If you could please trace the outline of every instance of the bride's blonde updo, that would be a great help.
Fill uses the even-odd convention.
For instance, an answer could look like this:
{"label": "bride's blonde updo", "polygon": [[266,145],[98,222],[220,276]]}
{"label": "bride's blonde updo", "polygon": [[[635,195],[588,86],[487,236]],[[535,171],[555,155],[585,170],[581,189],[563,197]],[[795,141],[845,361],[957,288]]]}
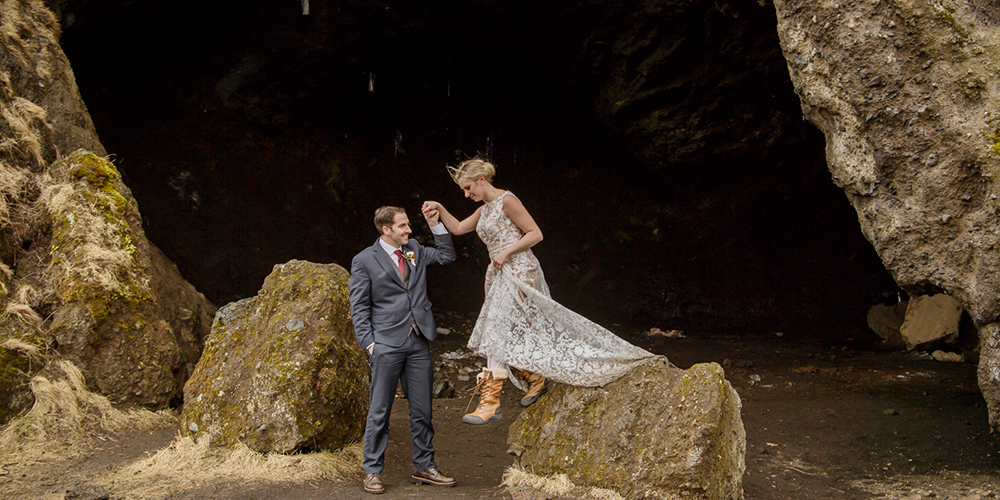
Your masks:
{"label": "bride's blonde updo", "polygon": [[457,167],[447,166],[448,170],[455,182],[458,184],[461,178],[466,178],[474,180],[479,178],[480,175],[484,176],[486,180],[492,183],[495,173],[495,166],[491,163],[477,157],[461,162]]}

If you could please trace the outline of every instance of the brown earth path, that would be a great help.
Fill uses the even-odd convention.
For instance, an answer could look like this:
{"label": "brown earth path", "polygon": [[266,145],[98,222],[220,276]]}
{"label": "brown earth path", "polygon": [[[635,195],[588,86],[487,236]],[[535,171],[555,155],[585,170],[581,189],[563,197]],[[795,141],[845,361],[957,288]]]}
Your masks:
{"label": "brown earth path", "polygon": [[[742,341],[732,337],[689,334],[684,340],[621,333],[638,345],[667,356],[682,369],[698,362],[716,361],[726,367],[727,378],[741,395],[747,439],[745,498],[749,500],[836,499],[980,500],[1000,497],[1000,437],[989,434],[984,403],[977,387],[975,363],[942,363],[903,353],[882,351],[876,344],[850,340],[834,345],[821,345],[785,335]],[[506,452],[507,429],[519,412],[518,391],[510,386],[504,390],[504,420],[498,424],[474,427],[461,422],[469,397],[435,400],[435,443],[439,467],[459,481],[453,489],[410,484],[410,448],[406,403],[398,398],[393,409],[390,444],[383,476],[388,491],[379,498],[363,492],[358,479],[342,482],[324,480],[293,484],[265,478],[251,483],[222,480],[180,488],[177,481],[165,480],[162,493],[137,495],[119,486],[123,468],[168,445],[176,433],[176,427],[92,438],[92,444],[52,443],[53,458],[0,457],[0,499],[63,499],[66,491],[81,484],[107,485],[113,499],[163,498],[200,500],[215,499],[411,499],[426,500],[511,498],[498,488],[504,471],[514,461]],[[461,352],[468,334],[468,321],[445,320],[441,323],[456,330],[431,346],[438,360],[445,353]],[[460,394],[471,382],[458,382],[455,373],[445,366],[443,373],[457,383]],[[475,364],[472,359],[458,361],[459,366]]]}

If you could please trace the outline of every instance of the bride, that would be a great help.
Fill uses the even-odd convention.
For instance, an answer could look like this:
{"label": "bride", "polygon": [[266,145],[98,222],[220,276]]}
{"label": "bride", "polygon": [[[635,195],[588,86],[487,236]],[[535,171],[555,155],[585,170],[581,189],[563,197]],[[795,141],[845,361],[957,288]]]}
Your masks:
{"label": "bride", "polygon": [[481,400],[475,411],[462,417],[465,423],[482,424],[502,420],[499,395],[507,378],[527,393],[519,404],[528,407],[546,392],[550,380],[577,386],[602,386],[620,377],[633,368],[646,362],[655,355],[628,343],[616,335],[552,300],[540,264],[530,249],[543,239],[543,233],[515,194],[492,185],[496,167],[491,163],[475,157],[447,170],[469,199],[483,203],[472,215],[460,221],[438,202],[427,201],[421,206],[424,213],[437,210],[446,228],[455,236],[474,231],[487,246],[491,261],[486,273],[485,284],[486,298],[467,346],[475,352],[486,357],[487,365],[476,377]]}

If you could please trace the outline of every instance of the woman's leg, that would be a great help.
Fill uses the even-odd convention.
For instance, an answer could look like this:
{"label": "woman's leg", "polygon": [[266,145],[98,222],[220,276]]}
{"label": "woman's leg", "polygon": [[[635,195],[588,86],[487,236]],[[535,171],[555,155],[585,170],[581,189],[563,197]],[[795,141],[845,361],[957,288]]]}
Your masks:
{"label": "woman's leg", "polygon": [[500,407],[500,396],[504,381],[509,374],[506,368],[486,368],[477,375],[477,390],[480,394],[480,401],[475,411],[463,416],[463,422],[477,425],[502,420],[502,411]]}
{"label": "woman's leg", "polygon": [[524,407],[528,407],[535,403],[539,398],[547,392],[550,381],[545,377],[539,374],[525,370],[518,370],[529,386],[525,395],[520,401],[520,406]]}

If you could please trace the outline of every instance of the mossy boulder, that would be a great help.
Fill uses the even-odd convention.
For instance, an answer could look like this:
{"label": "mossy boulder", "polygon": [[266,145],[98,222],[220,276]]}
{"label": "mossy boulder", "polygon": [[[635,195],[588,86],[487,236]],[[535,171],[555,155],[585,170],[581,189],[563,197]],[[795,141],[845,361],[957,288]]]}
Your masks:
{"label": "mossy boulder", "polygon": [[289,452],[297,450],[338,449],[349,443],[361,441],[367,413],[370,377],[367,359],[355,340],[348,296],[349,273],[342,266],[293,260],[277,266],[267,278],[257,296],[226,305],[218,311],[200,361],[185,387],[181,429],[190,436],[199,437],[208,433],[216,445],[244,444],[260,452]]}
{"label": "mossy boulder", "polygon": [[742,401],[725,377],[723,370],[717,363],[697,364],[687,370],[678,369],[665,360],[659,359],[636,368],[620,379],[601,388],[587,388],[553,384],[547,396],[522,413],[509,430],[509,453],[516,456],[520,465],[536,474],[565,474],[577,485],[612,489],[628,499],[739,499],[743,497],[742,478],[745,468],[746,437],[740,414]]}
{"label": "mossy boulder", "polygon": [[[37,247],[48,255],[47,277],[40,285],[52,302],[48,335],[59,354],[79,367],[93,388],[116,402],[128,402],[151,407],[179,405],[188,365],[196,362],[201,346],[196,340],[188,342],[178,338],[170,324],[180,313],[166,306],[160,297],[189,285],[178,274],[170,276],[153,267],[154,250],[143,234],[139,209],[112,162],[91,152],[79,150],[50,165],[41,196],[49,222],[48,245]],[[215,309],[201,294],[193,294],[187,307],[208,316]]]}

